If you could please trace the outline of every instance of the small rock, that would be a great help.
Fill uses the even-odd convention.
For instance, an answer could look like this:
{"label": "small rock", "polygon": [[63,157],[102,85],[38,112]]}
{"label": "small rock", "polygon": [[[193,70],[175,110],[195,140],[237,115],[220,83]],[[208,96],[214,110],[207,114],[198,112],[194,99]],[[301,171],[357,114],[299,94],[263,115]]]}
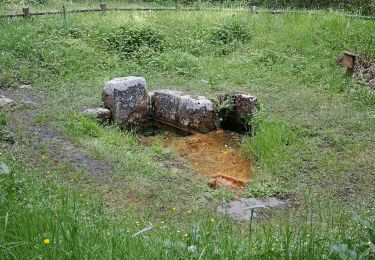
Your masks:
{"label": "small rock", "polygon": [[31,89],[31,85],[25,84],[23,84],[18,87],[21,89]]}
{"label": "small rock", "polygon": [[107,82],[103,90],[102,99],[106,108],[109,109],[114,120],[119,123],[125,125],[132,125],[144,122],[147,118],[149,111],[149,98],[145,78],[131,76],[130,77],[118,78],[113,79]]}
{"label": "small rock", "polygon": [[[273,197],[268,198],[259,199],[251,198],[241,198],[240,200],[232,201],[228,203],[223,207],[219,206],[216,212],[227,215],[231,218],[235,220],[244,221],[250,221],[251,217],[251,210],[247,209],[250,207],[256,207],[275,208],[285,206],[286,202]],[[256,218],[256,211],[261,210],[262,209],[256,209],[254,212],[253,218]]]}
{"label": "small rock", "polygon": [[207,80],[202,79],[202,80],[199,81],[204,84],[208,84],[210,82]]}
{"label": "small rock", "polygon": [[0,95],[0,108],[2,108],[8,105],[13,102],[13,100],[2,95]]}
{"label": "small rock", "polygon": [[90,117],[96,118],[102,121],[106,121],[110,120],[111,116],[111,114],[109,110],[104,108],[88,108],[83,111],[83,114]]}
{"label": "small rock", "polygon": [[217,128],[216,115],[215,115],[213,103],[208,99],[203,96],[195,95],[182,95],[180,98],[180,102],[178,110],[178,122],[183,126],[195,130],[206,132]]}

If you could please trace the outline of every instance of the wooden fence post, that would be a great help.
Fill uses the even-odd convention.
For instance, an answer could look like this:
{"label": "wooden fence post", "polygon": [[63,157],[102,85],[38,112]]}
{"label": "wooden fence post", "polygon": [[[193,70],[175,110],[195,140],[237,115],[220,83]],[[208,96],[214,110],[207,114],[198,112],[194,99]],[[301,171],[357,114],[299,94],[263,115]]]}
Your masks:
{"label": "wooden fence post", "polygon": [[30,9],[28,8],[23,8],[23,17],[26,19],[30,19],[31,18]]}
{"label": "wooden fence post", "polygon": [[352,53],[345,51],[344,50],[342,59],[342,63],[347,69],[347,75],[350,76],[354,73],[355,62],[356,60],[356,55]]}
{"label": "wooden fence post", "polygon": [[66,21],[66,15],[67,11],[66,13],[66,8],[64,4],[63,7],[63,18],[65,23]]}
{"label": "wooden fence post", "polygon": [[106,3],[100,3],[100,5],[101,11],[105,12],[107,9]]}

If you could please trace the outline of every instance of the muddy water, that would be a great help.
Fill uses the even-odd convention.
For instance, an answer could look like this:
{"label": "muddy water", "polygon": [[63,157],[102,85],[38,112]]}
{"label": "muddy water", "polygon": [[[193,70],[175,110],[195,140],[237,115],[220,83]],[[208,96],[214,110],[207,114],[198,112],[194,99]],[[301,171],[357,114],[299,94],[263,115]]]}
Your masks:
{"label": "muddy water", "polygon": [[[241,154],[241,150],[238,144],[240,139],[239,135],[228,131],[218,130],[203,134],[196,134],[182,137],[170,132],[163,133],[163,139],[164,145],[175,150],[190,163],[191,167],[198,173],[214,177],[213,180],[216,178],[220,178],[219,182],[227,182],[232,183],[228,186],[242,186],[250,179],[251,161],[247,159]],[[230,185],[237,180],[240,182],[240,185]]]}

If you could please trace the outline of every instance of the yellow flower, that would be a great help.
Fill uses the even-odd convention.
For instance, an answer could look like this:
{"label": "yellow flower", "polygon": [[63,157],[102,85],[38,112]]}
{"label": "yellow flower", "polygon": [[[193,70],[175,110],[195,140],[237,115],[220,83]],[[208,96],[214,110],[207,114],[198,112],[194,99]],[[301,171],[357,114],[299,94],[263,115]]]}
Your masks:
{"label": "yellow flower", "polygon": [[47,156],[43,155],[42,154],[41,159],[45,159],[46,157]]}
{"label": "yellow flower", "polygon": [[189,210],[188,209],[187,214],[191,214],[191,211]]}
{"label": "yellow flower", "polygon": [[51,243],[50,239],[47,238],[43,240],[43,242],[45,245],[49,245]]}
{"label": "yellow flower", "polygon": [[211,222],[214,222],[215,221],[212,217],[211,220]]}
{"label": "yellow flower", "polygon": [[176,208],[174,207],[171,209],[174,211],[176,211]]}

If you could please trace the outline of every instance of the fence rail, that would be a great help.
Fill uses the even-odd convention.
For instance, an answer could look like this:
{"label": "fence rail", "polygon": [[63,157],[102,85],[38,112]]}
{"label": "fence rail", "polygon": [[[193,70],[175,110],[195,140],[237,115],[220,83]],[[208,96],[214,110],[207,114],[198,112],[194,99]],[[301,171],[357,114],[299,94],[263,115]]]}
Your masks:
{"label": "fence rail", "polygon": [[[59,14],[78,13],[96,12],[119,11],[205,11],[203,10],[212,11],[249,11],[255,14],[257,13],[280,14],[290,14],[305,13],[314,14],[318,13],[313,11],[297,10],[275,10],[259,9],[255,6],[251,6],[248,8],[209,8],[169,7],[110,7],[109,9],[105,3],[101,3],[99,8],[79,9],[75,9],[67,10],[64,6],[62,10],[54,10],[38,12],[30,12],[30,8],[23,8],[23,13],[19,13],[7,14],[0,15],[0,18],[10,18],[23,17],[28,19],[32,16],[53,15]],[[354,18],[368,20],[375,20],[375,16],[362,16],[358,15],[344,14],[345,17]]]}

